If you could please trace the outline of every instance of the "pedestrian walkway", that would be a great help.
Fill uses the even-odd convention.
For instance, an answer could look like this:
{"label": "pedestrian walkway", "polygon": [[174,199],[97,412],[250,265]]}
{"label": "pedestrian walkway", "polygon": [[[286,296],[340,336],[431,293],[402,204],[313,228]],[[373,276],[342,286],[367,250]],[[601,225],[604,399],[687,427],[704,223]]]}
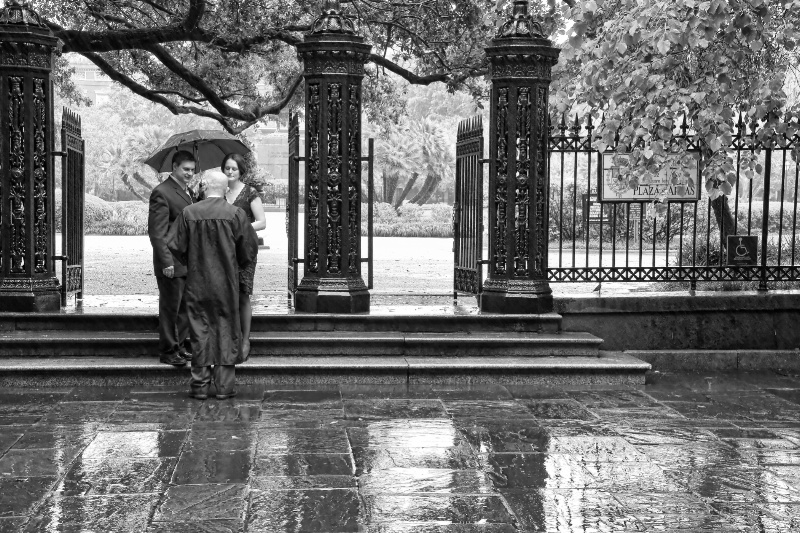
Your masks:
{"label": "pedestrian walkway", "polygon": [[236,399],[195,401],[181,387],[24,389],[0,392],[0,532],[357,532],[507,532],[684,531],[785,533],[800,530],[800,377],[771,374],[655,374],[639,389],[616,386],[547,389],[529,386],[474,385],[409,387],[402,385],[242,386]]}

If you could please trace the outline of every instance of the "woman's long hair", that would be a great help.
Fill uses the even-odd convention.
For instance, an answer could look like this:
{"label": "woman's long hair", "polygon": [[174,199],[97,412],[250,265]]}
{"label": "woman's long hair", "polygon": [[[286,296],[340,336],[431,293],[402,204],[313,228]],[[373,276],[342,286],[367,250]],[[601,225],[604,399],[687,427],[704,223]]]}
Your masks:
{"label": "woman's long hair", "polygon": [[225,156],[221,164],[221,169],[224,174],[224,169],[226,164],[229,160],[233,161],[237,164],[240,174],[239,180],[246,184],[245,177],[249,175],[249,167],[245,159],[241,154],[232,153]]}

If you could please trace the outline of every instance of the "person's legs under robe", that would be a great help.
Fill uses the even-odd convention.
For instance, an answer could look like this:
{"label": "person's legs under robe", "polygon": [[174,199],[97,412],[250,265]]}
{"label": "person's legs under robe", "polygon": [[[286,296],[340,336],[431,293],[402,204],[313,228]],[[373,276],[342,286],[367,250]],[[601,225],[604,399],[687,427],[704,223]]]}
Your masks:
{"label": "person's legs under robe", "polygon": [[192,366],[191,371],[191,383],[190,381],[191,392],[196,395],[208,395],[209,387],[211,381],[212,373],[210,366]]}
{"label": "person's legs under robe", "polygon": [[234,392],[235,378],[235,365],[215,365],[213,371],[214,377],[214,381],[216,385],[216,395],[228,395]]}

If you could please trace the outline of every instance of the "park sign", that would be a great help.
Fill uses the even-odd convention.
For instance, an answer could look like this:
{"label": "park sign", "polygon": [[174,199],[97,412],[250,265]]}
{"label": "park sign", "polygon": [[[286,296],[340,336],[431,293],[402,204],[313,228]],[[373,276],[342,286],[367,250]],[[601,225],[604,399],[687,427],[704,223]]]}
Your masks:
{"label": "park sign", "polygon": [[667,202],[697,202],[700,197],[700,187],[698,187],[701,178],[700,155],[696,152],[691,152],[691,158],[676,154],[668,157],[668,164],[661,168],[657,175],[632,181],[624,170],[630,154],[626,153],[607,152],[600,155],[598,168],[599,180],[599,201],[604,202],[640,202],[657,200]]}
{"label": "park sign", "polygon": [[731,266],[752,266],[757,265],[758,253],[758,237],[747,235],[729,235],[727,238],[727,264]]}

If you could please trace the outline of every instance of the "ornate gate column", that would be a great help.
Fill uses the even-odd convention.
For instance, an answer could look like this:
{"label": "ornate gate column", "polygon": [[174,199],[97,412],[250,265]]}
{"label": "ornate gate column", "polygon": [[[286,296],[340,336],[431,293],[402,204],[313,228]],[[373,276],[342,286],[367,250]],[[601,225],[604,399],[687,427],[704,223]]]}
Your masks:
{"label": "ornate gate column", "polygon": [[559,51],[543,36],[541,25],[528,14],[528,0],[515,0],[513,7],[513,15],[500,29],[486,52],[491,65],[492,88],[490,113],[489,192],[488,214],[489,238],[489,277],[485,283],[481,304],[481,311],[500,313],[545,313],[553,310],[552,292],[547,281],[549,184],[547,171],[548,97],[552,66],[557,62]]}
{"label": "ornate gate column", "polygon": [[306,139],[305,148],[305,250],[304,276],[297,289],[295,307],[298,312],[326,313],[353,313],[370,311],[370,296],[361,274],[361,107],[363,70],[371,49],[356,32],[354,23],[340,12],[338,1],[327,0],[321,16],[314,23],[310,32],[298,47],[298,55],[304,62]]}
{"label": "ornate gate column", "polygon": [[15,0],[10,0],[0,12],[0,311],[48,311],[60,309],[60,296],[53,258],[55,241],[54,225],[53,136],[53,97],[51,73],[59,42],[37,13]]}

